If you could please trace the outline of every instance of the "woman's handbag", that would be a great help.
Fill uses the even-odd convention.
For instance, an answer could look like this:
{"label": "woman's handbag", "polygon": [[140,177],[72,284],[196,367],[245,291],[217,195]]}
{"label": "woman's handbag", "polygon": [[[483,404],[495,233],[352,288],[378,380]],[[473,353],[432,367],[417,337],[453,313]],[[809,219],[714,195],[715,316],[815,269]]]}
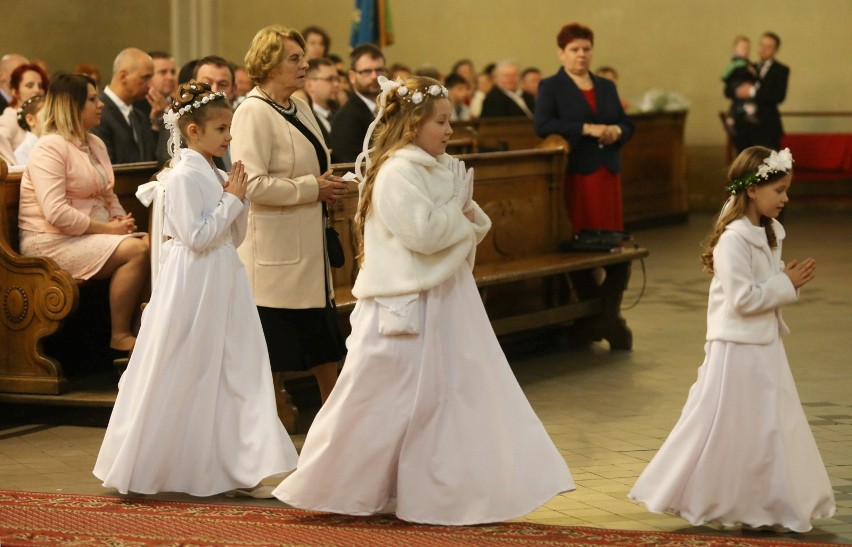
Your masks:
{"label": "woman's handbag", "polygon": [[334,268],[340,268],[344,266],[345,262],[345,256],[342,244],[338,233],[332,225],[330,219],[326,218],[326,225],[325,229],[326,239],[326,245],[330,266]]}
{"label": "woman's handbag", "polygon": [[560,251],[565,252],[583,251],[592,252],[612,252],[621,249],[625,241],[629,241],[633,238],[629,233],[621,231],[611,230],[581,230],[570,240],[566,240],[560,243],[559,247]]}

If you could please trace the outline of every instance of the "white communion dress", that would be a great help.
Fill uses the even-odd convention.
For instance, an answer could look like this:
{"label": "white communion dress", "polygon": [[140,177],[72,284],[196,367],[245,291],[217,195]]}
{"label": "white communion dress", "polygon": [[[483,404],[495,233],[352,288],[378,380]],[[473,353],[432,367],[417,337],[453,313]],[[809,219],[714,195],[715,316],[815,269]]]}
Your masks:
{"label": "white communion dress", "polygon": [[[309,430],[296,471],[285,479],[272,494],[287,504],[300,508],[354,515],[394,512],[403,520],[428,524],[461,525],[502,521],[527,514],[558,494],[576,488],[566,464],[522,392],[491,327],[466,256],[475,249],[474,229],[484,235],[491,223],[476,205],[476,228],[464,217],[458,205],[444,205],[453,189],[449,173],[421,150],[402,150],[379,173],[373,195],[375,211],[368,219],[365,234],[366,258],[354,291],[359,298],[351,317],[352,332],[347,341],[348,354],[339,380]],[[388,267],[388,261],[399,260],[412,272],[417,261],[434,260],[438,253],[426,255],[405,251],[403,232],[421,242],[429,235],[454,233],[456,227],[461,234],[454,266],[438,284],[417,292],[419,333],[391,335],[381,333],[388,309],[374,297],[364,297],[371,278],[379,289],[413,282],[439,271],[437,263],[415,275],[400,275],[400,267]],[[379,230],[392,241],[377,243]],[[412,171],[423,176],[421,182],[412,182]],[[432,249],[454,249],[436,243]]]}
{"label": "white communion dress", "polygon": [[245,236],[248,206],[223,190],[224,173],[214,169],[199,153],[183,149],[181,161],[164,177],[166,184],[164,234],[172,238],[162,247],[161,266],[129,365],[119,384],[119,392],[94,470],[105,486],[126,493],[184,492],[196,496],[208,496],[239,488],[252,488],[265,478],[294,469],[298,454],[277,415],[270,366],[263,333],[245,272],[235,248]]}
{"label": "white communion dress", "polygon": [[805,532],[812,528],[811,520],[833,515],[835,508],[833,490],[799,398],[780,335],[788,331],[777,304],[796,300],[796,292],[783,270],[780,258],[784,229],[775,221],[777,248],[769,249],[764,229],[740,220],[730,224],[714,250],[715,276],[711,284],[705,357],[678,421],[629,494],[630,498],[644,503],[651,512],[678,514],[694,525],[713,524],[729,527],[739,525]]}

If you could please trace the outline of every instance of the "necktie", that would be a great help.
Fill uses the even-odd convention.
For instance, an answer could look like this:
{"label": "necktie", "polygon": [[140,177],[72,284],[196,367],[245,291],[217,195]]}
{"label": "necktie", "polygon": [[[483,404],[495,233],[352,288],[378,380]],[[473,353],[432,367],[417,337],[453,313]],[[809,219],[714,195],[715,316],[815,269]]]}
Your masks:
{"label": "necktie", "polygon": [[133,111],[131,112],[130,119],[130,123],[137,149],[138,156],[137,161],[145,161],[143,141],[142,133],[143,129],[140,125],[138,118]]}

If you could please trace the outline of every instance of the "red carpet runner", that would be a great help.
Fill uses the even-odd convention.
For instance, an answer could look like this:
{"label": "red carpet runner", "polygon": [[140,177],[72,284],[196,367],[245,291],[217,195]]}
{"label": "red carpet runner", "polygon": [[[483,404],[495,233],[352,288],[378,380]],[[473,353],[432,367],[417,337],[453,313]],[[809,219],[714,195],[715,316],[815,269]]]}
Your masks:
{"label": "red carpet runner", "polygon": [[3,547],[43,545],[130,546],[172,545],[283,546],[367,546],[386,547],[479,546],[628,545],[700,547],[769,546],[791,546],[802,547],[820,544],[772,539],[753,539],[740,537],[624,531],[514,523],[461,527],[415,525],[385,516],[364,518],[314,513],[281,507],[263,507],[235,504],[231,505],[159,501],[111,496],[93,496],[5,491],[0,490],[0,543]]}

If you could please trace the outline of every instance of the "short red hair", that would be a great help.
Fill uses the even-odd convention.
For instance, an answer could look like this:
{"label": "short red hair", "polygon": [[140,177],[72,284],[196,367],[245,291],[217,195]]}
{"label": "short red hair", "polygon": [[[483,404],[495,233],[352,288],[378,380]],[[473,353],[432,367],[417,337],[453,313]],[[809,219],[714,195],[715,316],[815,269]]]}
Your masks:
{"label": "short red hair", "polygon": [[567,44],[578,39],[585,39],[590,41],[593,46],[594,42],[594,35],[592,30],[588,27],[579,23],[571,23],[564,26],[557,35],[557,42],[559,49],[564,49]]}
{"label": "short red hair", "polygon": [[49,77],[41,66],[34,64],[23,64],[18,66],[15,70],[13,70],[10,76],[10,88],[19,91],[19,87],[25,73],[30,71],[38,73],[41,78],[43,87],[46,94],[49,84]]}

